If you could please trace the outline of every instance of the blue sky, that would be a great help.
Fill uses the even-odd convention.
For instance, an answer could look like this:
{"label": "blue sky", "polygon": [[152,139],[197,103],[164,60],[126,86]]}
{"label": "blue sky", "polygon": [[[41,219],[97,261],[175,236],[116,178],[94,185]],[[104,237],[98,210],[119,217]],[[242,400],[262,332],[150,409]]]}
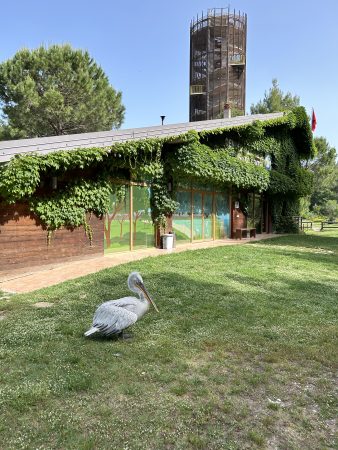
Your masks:
{"label": "blue sky", "polygon": [[[150,0],[80,0],[61,0],[50,2],[42,0],[3,2],[1,7],[0,48],[0,61],[8,59],[21,47],[34,48],[42,44],[68,43],[77,48],[87,49],[95,60],[101,65],[115,88],[122,91],[126,112],[123,128],[139,127],[160,124],[160,114],[166,115],[166,123],[188,122],[189,62],[189,23],[192,18],[209,8],[228,6],[229,2],[220,3],[213,0],[172,0],[168,1]],[[318,122],[315,136],[324,135],[338,150],[338,29],[336,22],[338,15],[338,0],[237,0],[230,3],[231,8],[248,13],[247,78],[247,111],[252,103],[261,99],[275,76],[283,90],[299,95],[308,112],[314,107]]]}

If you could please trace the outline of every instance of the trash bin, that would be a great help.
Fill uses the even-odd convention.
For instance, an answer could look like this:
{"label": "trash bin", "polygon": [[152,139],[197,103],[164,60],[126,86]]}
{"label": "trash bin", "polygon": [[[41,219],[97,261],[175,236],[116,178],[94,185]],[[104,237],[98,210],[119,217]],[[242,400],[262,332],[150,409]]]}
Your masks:
{"label": "trash bin", "polygon": [[163,248],[164,249],[172,249],[173,247],[173,238],[174,238],[173,234],[165,234],[162,236]]}
{"label": "trash bin", "polygon": [[173,235],[173,248],[176,248],[176,233],[174,232],[170,232],[168,233]]}

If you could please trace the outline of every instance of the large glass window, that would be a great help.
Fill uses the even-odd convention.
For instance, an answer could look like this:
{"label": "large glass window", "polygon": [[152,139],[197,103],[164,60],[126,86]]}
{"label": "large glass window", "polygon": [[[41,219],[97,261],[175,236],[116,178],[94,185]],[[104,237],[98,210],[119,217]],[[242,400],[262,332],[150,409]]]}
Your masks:
{"label": "large glass window", "polygon": [[129,186],[118,186],[116,193],[112,194],[110,200],[110,209],[109,213],[105,215],[104,231],[105,231],[104,247],[106,252],[123,251],[130,250],[130,201]]}
{"label": "large glass window", "polygon": [[150,188],[145,186],[132,186],[133,196],[133,200],[132,204],[133,214],[132,233],[133,239],[133,248],[137,249],[140,248],[145,248],[154,246],[154,229],[151,218],[150,195]]}
{"label": "large glass window", "polygon": [[215,196],[215,239],[223,239],[230,236],[230,215],[228,193],[216,193]]}
{"label": "large glass window", "polygon": [[178,191],[176,197],[179,207],[173,215],[173,231],[175,232],[176,238],[177,243],[184,242],[191,242],[191,192],[183,191]]}
{"label": "large glass window", "polygon": [[[150,197],[150,188],[145,186],[134,186],[125,185],[116,187],[116,192],[110,196],[110,209],[109,213],[105,215],[104,230],[104,247],[106,253],[115,252],[127,251],[133,248],[145,248],[154,246],[154,229],[151,218]],[[130,195],[132,191],[132,200]]]}
{"label": "large glass window", "polygon": [[180,205],[178,209],[173,216],[173,230],[176,235],[177,243],[184,242],[189,242],[198,240],[221,239],[229,237],[230,229],[230,214],[228,192],[213,192],[210,186],[206,189],[203,187],[194,186],[192,191],[179,191],[177,194],[177,200]]}
{"label": "large glass window", "polygon": [[[151,217],[150,196],[150,187],[138,185],[124,185],[116,188],[115,193],[111,195],[110,204],[110,213],[105,215],[104,228],[105,235],[104,246],[106,252],[117,252],[150,247],[154,246],[154,228]],[[221,239],[229,237],[229,226],[230,220],[228,192],[214,192],[211,187],[199,189],[195,187],[191,190],[184,190],[177,192],[177,200],[180,206],[173,215],[172,226],[176,236],[176,243],[182,243],[198,240]]]}

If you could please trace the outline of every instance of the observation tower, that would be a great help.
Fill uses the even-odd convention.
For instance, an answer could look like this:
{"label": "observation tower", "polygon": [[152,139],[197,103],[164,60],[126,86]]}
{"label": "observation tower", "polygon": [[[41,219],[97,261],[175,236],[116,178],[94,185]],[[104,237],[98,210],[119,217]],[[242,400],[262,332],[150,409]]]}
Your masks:
{"label": "observation tower", "polygon": [[196,121],[223,118],[224,109],[229,107],[235,112],[245,114],[246,80],[246,48],[247,26],[247,15],[240,12],[232,11],[228,8],[210,9],[200,17],[193,19],[190,26],[190,121]]}

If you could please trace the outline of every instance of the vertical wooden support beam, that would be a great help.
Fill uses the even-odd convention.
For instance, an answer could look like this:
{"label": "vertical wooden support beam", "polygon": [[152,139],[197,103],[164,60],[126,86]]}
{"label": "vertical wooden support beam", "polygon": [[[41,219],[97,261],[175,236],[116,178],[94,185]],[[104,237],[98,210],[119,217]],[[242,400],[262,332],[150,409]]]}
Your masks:
{"label": "vertical wooden support beam", "polygon": [[232,186],[230,186],[229,191],[228,200],[229,198],[229,235],[228,237],[232,238],[233,236],[233,216],[232,199]]}
{"label": "vertical wooden support beam", "polygon": [[191,190],[191,244],[193,241],[193,219],[194,215],[193,210],[193,190]]}
{"label": "vertical wooden support beam", "polygon": [[[253,193],[253,202],[252,206],[253,214],[253,224],[251,226],[255,227],[255,212],[256,214],[255,207],[255,193]],[[247,224],[246,226],[248,226]]]}
{"label": "vertical wooden support beam", "polygon": [[201,205],[202,209],[201,207],[202,217],[202,239],[203,241],[205,237],[204,228],[204,199],[205,195],[202,191],[201,196]]}
{"label": "vertical wooden support beam", "polygon": [[216,193],[214,192],[211,194],[213,195],[212,200],[212,230],[213,240],[217,239],[216,238]]}
{"label": "vertical wooden support beam", "polygon": [[129,209],[130,215],[130,251],[134,250],[133,249],[133,209],[133,186],[131,183],[129,187],[130,203],[130,211]]}

